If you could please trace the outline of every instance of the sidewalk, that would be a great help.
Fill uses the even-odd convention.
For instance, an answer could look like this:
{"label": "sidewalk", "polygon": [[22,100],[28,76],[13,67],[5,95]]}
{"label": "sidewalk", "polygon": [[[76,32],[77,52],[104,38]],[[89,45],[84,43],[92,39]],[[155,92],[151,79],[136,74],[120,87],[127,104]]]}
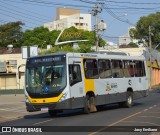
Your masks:
{"label": "sidewalk", "polygon": [[15,94],[17,95],[13,94],[9,94],[11,95],[0,95],[0,105],[5,104],[19,103],[23,103],[22,102],[24,103],[25,102],[25,98],[24,94]]}

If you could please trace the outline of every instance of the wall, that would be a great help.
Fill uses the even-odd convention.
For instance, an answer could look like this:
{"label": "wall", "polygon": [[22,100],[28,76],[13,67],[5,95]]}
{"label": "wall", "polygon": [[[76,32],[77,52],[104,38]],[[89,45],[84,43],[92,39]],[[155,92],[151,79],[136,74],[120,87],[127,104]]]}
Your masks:
{"label": "wall", "polygon": [[[6,72],[0,73],[0,90],[7,89],[23,89],[24,87],[24,76],[25,68],[24,66],[20,68],[20,70],[23,74],[20,80],[18,77],[18,67],[23,64],[25,64],[26,60],[24,59],[22,59],[22,54],[2,54],[4,55],[0,55],[0,61],[2,62],[6,62]],[[16,63],[12,63],[12,61],[16,61]]]}

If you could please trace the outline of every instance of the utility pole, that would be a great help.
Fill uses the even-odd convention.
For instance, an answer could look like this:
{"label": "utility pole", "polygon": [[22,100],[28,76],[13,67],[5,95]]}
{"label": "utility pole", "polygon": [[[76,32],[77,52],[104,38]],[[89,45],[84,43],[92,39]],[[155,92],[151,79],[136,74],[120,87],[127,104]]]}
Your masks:
{"label": "utility pole", "polygon": [[98,1],[100,0],[97,0],[95,6],[94,10],[93,8],[92,11],[92,15],[95,16],[95,39],[96,43],[95,41],[96,45],[95,43],[96,47],[96,51],[98,51],[99,41],[98,28],[98,13],[101,13],[102,9],[102,8],[99,7],[99,4],[103,5],[104,3]]}
{"label": "utility pole", "polygon": [[97,1],[95,9],[95,27],[96,41],[96,51],[98,51],[99,40],[98,29],[98,0]]}
{"label": "utility pole", "polygon": [[148,45],[149,49],[150,63],[150,87],[149,87],[151,91],[152,85],[152,49],[151,36],[151,26],[149,26],[149,47]]}

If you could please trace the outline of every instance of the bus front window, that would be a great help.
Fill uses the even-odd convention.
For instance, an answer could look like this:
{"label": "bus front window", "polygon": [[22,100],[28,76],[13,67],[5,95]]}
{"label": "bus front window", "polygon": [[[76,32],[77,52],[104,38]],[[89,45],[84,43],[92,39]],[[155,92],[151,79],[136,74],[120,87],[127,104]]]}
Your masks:
{"label": "bus front window", "polygon": [[42,95],[46,94],[45,95],[49,94],[58,93],[63,90],[66,86],[66,69],[66,65],[60,64],[62,65],[57,64],[59,65],[54,64],[54,65],[39,66],[29,67],[25,70],[27,71],[26,78],[26,89],[30,96],[31,95],[36,95],[38,96],[39,94]]}

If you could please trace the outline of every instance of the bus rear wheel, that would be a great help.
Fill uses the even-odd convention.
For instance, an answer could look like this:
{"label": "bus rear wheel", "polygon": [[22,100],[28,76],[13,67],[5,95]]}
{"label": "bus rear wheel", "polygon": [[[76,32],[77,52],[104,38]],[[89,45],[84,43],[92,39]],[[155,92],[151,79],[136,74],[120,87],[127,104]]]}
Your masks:
{"label": "bus rear wheel", "polygon": [[128,91],[127,94],[127,98],[125,104],[125,105],[127,108],[131,108],[133,104],[133,92]]}

